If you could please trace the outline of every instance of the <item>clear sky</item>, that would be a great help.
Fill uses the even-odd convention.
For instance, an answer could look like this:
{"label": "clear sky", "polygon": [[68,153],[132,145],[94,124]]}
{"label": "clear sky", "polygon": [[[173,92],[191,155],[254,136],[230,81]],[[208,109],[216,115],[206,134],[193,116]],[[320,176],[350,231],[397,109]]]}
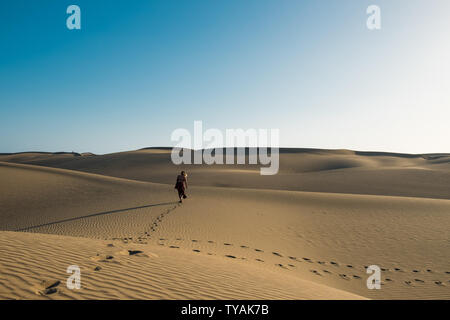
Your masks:
{"label": "clear sky", "polygon": [[[0,152],[41,151],[68,151],[106,153],[152,146],[171,146],[170,135],[177,128],[193,129],[193,120],[202,120],[205,128],[280,129],[280,145],[287,147],[339,148],[417,153],[434,152],[450,152],[450,0],[342,0],[338,1],[298,0],[188,0],[102,1],[94,0],[46,1],[2,0],[0,6]],[[381,6],[382,30],[371,31],[366,28],[366,9],[371,3]],[[81,7],[81,30],[68,30],[66,26],[66,9],[71,3]]]}

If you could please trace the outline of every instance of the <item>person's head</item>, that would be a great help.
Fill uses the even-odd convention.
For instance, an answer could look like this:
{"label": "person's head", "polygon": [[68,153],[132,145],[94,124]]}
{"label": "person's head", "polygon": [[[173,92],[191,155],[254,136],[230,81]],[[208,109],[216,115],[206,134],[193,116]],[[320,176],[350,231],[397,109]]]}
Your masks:
{"label": "person's head", "polygon": [[186,172],[185,171],[181,171],[181,175],[185,177],[187,176]]}

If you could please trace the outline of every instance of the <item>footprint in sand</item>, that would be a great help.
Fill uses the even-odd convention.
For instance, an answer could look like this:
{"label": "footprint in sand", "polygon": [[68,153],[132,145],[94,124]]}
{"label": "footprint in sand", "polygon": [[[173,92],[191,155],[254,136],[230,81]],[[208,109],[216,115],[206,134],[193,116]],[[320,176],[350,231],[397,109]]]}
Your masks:
{"label": "footprint in sand", "polygon": [[339,274],[340,277],[345,280],[350,280],[346,274]]}
{"label": "footprint in sand", "polygon": [[428,273],[432,273],[434,272],[430,269],[426,269],[426,270]]}
{"label": "footprint in sand", "polygon": [[434,281],[435,284],[439,286],[444,286],[444,284],[440,281]]}
{"label": "footprint in sand", "polygon": [[296,268],[296,266],[291,264],[288,264],[288,266],[295,268]]}
{"label": "footprint in sand", "polygon": [[194,242],[198,242],[198,240],[194,240],[196,239],[190,241]]}
{"label": "footprint in sand", "polygon": [[232,246],[232,244],[228,243],[224,243],[225,246]]}
{"label": "footprint in sand", "polygon": [[114,244],[110,244],[112,243],[108,244],[107,243],[107,247],[114,247]]}
{"label": "footprint in sand", "polygon": [[201,251],[197,249],[194,249],[191,251],[199,253],[200,251],[201,253]]}
{"label": "footprint in sand", "polygon": [[50,289],[45,289],[41,291],[39,291],[39,294],[42,295],[48,295],[58,292],[57,288],[48,288]]}
{"label": "footprint in sand", "polygon": [[353,278],[356,279],[361,279],[361,277],[357,275],[353,275]]}
{"label": "footprint in sand", "polygon": [[288,258],[292,260],[297,261],[297,258],[295,257],[289,256]]}
{"label": "footprint in sand", "polygon": [[236,256],[230,255],[225,255],[225,257],[232,258],[232,259],[236,259]]}
{"label": "footprint in sand", "polygon": [[412,270],[413,273],[419,273],[421,271],[417,270]]}
{"label": "footprint in sand", "polygon": [[250,247],[243,245],[242,245],[239,247],[246,249]]}
{"label": "footprint in sand", "polygon": [[210,240],[209,239],[208,243],[214,243],[214,241]]}
{"label": "footprint in sand", "polygon": [[281,254],[276,252],[272,252],[273,255],[280,257],[282,257],[282,255]]}
{"label": "footprint in sand", "polygon": [[309,271],[316,275],[321,276],[321,274],[316,270],[311,270]]}
{"label": "footprint in sand", "polygon": [[180,248],[177,246],[175,246],[171,245],[173,246],[169,246],[169,248]]}
{"label": "footprint in sand", "polygon": [[409,286],[412,286],[412,282],[410,281],[404,281],[405,284]]}
{"label": "footprint in sand", "polygon": [[58,280],[43,280],[37,287],[37,292],[35,293],[42,295],[48,295],[53,294],[58,292],[58,291],[57,287],[62,283]]}
{"label": "footprint in sand", "polygon": [[311,259],[304,257],[302,259],[308,262],[312,263]]}
{"label": "footprint in sand", "polygon": [[120,264],[120,262],[115,260],[114,256],[110,255],[106,255],[103,259],[99,254],[98,256],[93,258],[95,260],[99,262],[106,263]]}
{"label": "footprint in sand", "polygon": [[334,266],[338,266],[340,265],[336,262],[332,261],[329,263]]}
{"label": "footprint in sand", "polygon": [[128,255],[133,256],[140,257],[144,257],[148,258],[149,256],[142,251],[140,250],[128,250]]}
{"label": "footprint in sand", "polygon": [[259,249],[253,249],[257,252],[265,252],[263,250]]}
{"label": "footprint in sand", "polygon": [[351,265],[347,265],[348,268],[353,268],[353,266]]}
{"label": "footprint in sand", "polygon": [[415,282],[423,283],[426,282],[420,279],[414,279]]}
{"label": "footprint in sand", "polygon": [[398,272],[402,270],[399,268],[394,268],[394,270]]}
{"label": "footprint in sand", "polygon": [[284,269],[288,269],[282,264],[275,264],[275,265],[280,267]]}
{"label": "footprint in sand", "polygon": [[329,274],[333,274],[329,271],[324,269],[323,272]]}
{"label": "footprint in sand", "polygon": [[326,263],[322,261],[317,261],[317,263],[321,265],[325,265]]}
{"label": "footprint in sand", "polygon": [[141,251],[139,250],[128,250],[128,254],[131,255],[136,255],[144,252]]}
{"label": "footprint in sand", "polygon": [[264,260],[258,258],[254,260],[261,262],[264,262]]}

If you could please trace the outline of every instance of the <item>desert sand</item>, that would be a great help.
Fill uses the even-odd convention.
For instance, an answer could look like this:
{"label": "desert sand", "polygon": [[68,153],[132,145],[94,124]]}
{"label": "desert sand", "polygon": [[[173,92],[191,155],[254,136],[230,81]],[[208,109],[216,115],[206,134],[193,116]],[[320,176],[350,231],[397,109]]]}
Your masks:
{"label": "desert sand", "polygon": [[[417,155],[362,152],[343,150],[284,149],[280,153],[280,173],[274,176],[259,176],[259,166],[243,165],[208,166],[204,165],[176,166],[170,162],[170,149],[160,148],[103,155],[35,152],[0,155],[0,299],[404,299],[450,299],[450,154]],[[188,200],[179,205],[173,185],[176,175],[182,169],[189,172]],[[382,268],[382,286],[380,290],[369,290],[366,285],[366,266],[377,265]],[[80,265],[82,289],[66,289],[67,267],[71,265]]]}

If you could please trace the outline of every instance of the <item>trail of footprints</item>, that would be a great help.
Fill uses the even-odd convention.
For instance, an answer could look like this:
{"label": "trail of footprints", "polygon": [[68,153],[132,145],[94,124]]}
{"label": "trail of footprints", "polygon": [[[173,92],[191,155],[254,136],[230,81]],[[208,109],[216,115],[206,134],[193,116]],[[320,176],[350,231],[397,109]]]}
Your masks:
{"label": "trail of footprints", "polygon": [[[300,263],[306,262],[312,265],[317,264],[323,267],[328,266],[332,268],[318,270],[314,269],[308,270],[314,274],[321,277],[325,275],[334,275],[334,268],[345,268],[351,271],[356,269],[352,264],[341,264],[335,261],[314,261],[307,257],[284,256],[283,254],[274,251],[268,253],[281,259],[288,259],[291,263],[276,263],[275,265],[283,269],[290,270],[297,267],[292,263]],[[147,244],[152,235],[160,225],[165,216],[177,208],[176,205],[157,216],[152,222],[148,231],[146,231],[141,235],[135,238],[131,237],[117,238],[113,238],[108,240],[121,240],[124,244],[132,243]],[[39,286],[39,290],[35,293],[42,295],[49,295],[58,292],[59,281],[43,280]],[[97,262],[106,263],[121,264],[113,255],[108,254],[104,255],[99,254],[91,259]],[[346,281],[357,280],[362,280],[361,276],[354,274],[340,273],[339,271],[335,274],[340,278]],[[129,256],[144,257],[150,257],[138,249],[118,252]],[[417,277],[411,280],[404,280],[403,284],[409,286],[413,286],[417,284],[424,284],[426,281]],[[381,272],[407,273],[407,271],[397,267],[391,269],[387,268],[381,268]],[[423,271],[418,269],[414,269],[410,272],[417,275],[421,273],[434,274],[440,275],[429,268]],[[264,250],[257,248],[251,248],[245,245],[239,245],[238,248],[252,250],[260,254],[267,254]],[[446,283],[450,286],[450,280],[441,281],[437,279],[431,280],[436,286],[445,287]],[[236,259],[247,260],[247,257],[238,257],[234,255],[228,254],[224,256],[231,259]],[[388,283],[395,281],[390,278],[385,278],[381,285]],[[94,273],[102,270],[102,266],[98,265],[93,268]],[[160,238],[158,244],[164,246],[164,242],[170,239]],[[254,260],[265,264],[265,259],[255,258]],[[168,245],[169,248],[176,249],[181,247],[174,245]],[[223,245],[229,247],[235,246],[224,241]],[[450,271],[445,271],[442,273],[450,277]],[[194,239],[189,240],[194,243],[200,242],[200,240]],[[192,252],[201,253],[200,249],[193,249]],[[111,243],[106,245],[111,249],[115,245]],[[217,244],[213,241],[208,239],[207,243],[212,244]],[[183,241],[184,239],[176,237],[175,241]],[[207,255],[216,255],[211,252],[207,252]],[[364,266],[365,271],[369,266]]]}
{"label": "trail of footprints", "polygon": [[[307,257],[303,257],[285,256],[277,251],[267,252],[258,248],[252,248],[246,245],[238,245],[236,246],[231,243],[225,242],[221,245],[228,247],[236,247],[242,249],[247,249],[262,254],[269,254],[278,258],[287,260],[292,263],[276,263],[275,265],[283,269],[290,270],[298,267],[293,263],[306,263],[311,264],[312,269],[308,270],[313,274],[319,276],[330,275],[334,275],[345,281],[358,280],[363,280],[363,277],[355,273],[362,269],[350,264],[343,264],[336,261],[323,261],[319,260],[315,261]],[[382,272],[389,272],[389,274],[400,273],[421,274],[419,273],[435,274],[438,276],[443,274],[450,275],[450,271],[442,272],[439,273],[427,268],[423,271],[418,269],[414,269],[409,272],[397,267],[391,269],[387,268],[380,268]],[[412,286],[426,283],[426,281],[417,277],[410,280],[403,281],[403,285]],[[427,282],[432,282],[435,285],[443,287],[450,284],[450,280],[443,281],[438,279],[435,279]],[[163,242],[169,241],[170,239],[160,238],[158,244],[162,246],[166,245],[170,248],[177,249],[181,247],[175,245],[169,245]],[[381,285],[396,282],[388,275],[383,277],[384,281],[381,282]],[[224,256],[231,259],[236,259],[247,260],[247,257],[238,257],[235,255],[228,254]],[[175,241],[190,241],[194,243],[200,242],[200,240],[196,239],[187,240],[180,238],[176,238]],[[261,257],[259,257],[254,260],[263,263],[266,261]],[[208,239],[207,244],[216,244],[218,243]],[[200,249],[192,249],[193,252],[200,253]],[[314,268],[315,264],[319,265],[323,268]],[[364,266],[364,275],[366,270],[369,266]],[[207,252],[208,255],[216,255],[211,252]],[[347,270],[350,272],[344,272],[341,270]]]}
{"label": "trail of footprints", "polygon": [[[283,269],[290,270],[297,268],[294,263],[306,263],[311,264],[310,272],[315,275],[321,277],[325,275],[330,276],[334,275],[345,281],[358,280],[362,280],[362,277],[356,274],[355,270],[361,270],[361,268],[356,268],[351,264],[341,264],[336,261],[314,261],[307,257],[303,257],[285,256],[278,252],[267,252],[258,248],[251,248],[246,245],[241,245],[235,246],[231,243],[225,242],[221,245],[228,247],[237,247],[241,249],[245,249],[252,250],[259,254],[269,254],[278,258],[287,260],[291,263],[276,263],[275,265]],[[141,235],[136,238],[131,237],[119,238],[114,238],[110,240],[121,240],[124,244],[131,243],[147,244],[152,235],[160,225],[165,216],[177,208],[176,205],[157,216],[152,222],[148,231],[146,231]],[[414,279],[402,281],[404,285],[409,286],[424,284],[425,280],[415,277]],[[110,255],[103,256],[97,255],[96,260],[100,262],[119,263]],[[407,271],[397,267],[391,269],[387,268],[381,268],[381,272],[400,273],[407,273]],[[432,281],[435,285],[443,287],[450,284],[450,280],[442,281],[436,278]],[[129,256],[149,257],[138,250],[128,250]],[[439,274],[430,269],[423,271],[414,268],[411,273],[416,275],[424,272],[430,274]],[[231,259],[236,259],[247,260],[246,257],[238,257],[234,255],[228,254],[224,256]],[[385,281],[382,281],[381,286],[395,281],[388,277],[383,277]],[[158,244],[164,246],[169,239],[164,238],[160,238]],[[168,248],[175,249],[179,249],[179,245],[167,244]],[[255,261],[265,264],[265,260],[258,256]],[[191,239],[192,244],[202,241],[197,239]],[[217,244],[215,241],[207,240],[207,244]],[[93,271],[100,271],[102,267],[96,266]],[[200,249],[191,249],[196,253],[201,253]],[[314,264],[319,264],[321,268],[314,269]],[[175,241],[185,241],[181,238],[176,238]],[[207,252],[207,255],[216,255],[212,252]],[[450,270],[443,273],[450,276]],[[342,269],[350,271],[347,273],[342,272]],[[108,246],[113,247],[113,244],[108,244]],[[369,267],[364,266],[364,271]]]}
{"label": "trail of footprints", "polygon": [[[94,273],[99,272],[107,265],[120,265],[121,263],[120,258],[117,258],[117,256],[128,256],[144,258],[148,258],[151,257],[140,250],[126,249],[112,253],[97,253],[97,255],[90,258],[91,261],[94,262],[95,267],[91,269]],[[47,296],[62,292],[61,291],[61,280],[49,279],[45,279],[38,284],[34,286],[35,293],[38,295]],[[110,252],[111,248],[115,248],[114,244],[110,243],[106,245]]]}
{"label": "trail of footprints", "polygon": [[[130,243],[128,242],[143,244],[147,244],[152,235],[162,223],[164,217],[173,211],[178,207],[176,206],[173,207],[160,214],[154,219],[150,225],[149,229],[142,234],[136,237],[111,238],[110,240],[120,240],[124,243]],[[107,240],[109,239],[104,239]]]}
{"label": "trail of footprints", "polygon": [[[176,205],[157,216],[152,222],[148,231],[144,231],[144,233],[136,237],[128,236],[128,237],[105,239],[106,240],[118,240],[125,244],[134,243],[143,244],[147,244],[147,241],[160,225],[165,216],[177,208]],[[95,262],[95,267],[91,268],[95,272],[100,272],[106,264],[121,264],[120,259],[116,259],[116,254],[104,254],[96,253],[98,254],[90,259]],[[43,280],[35,289],[36,294],[43,295],[51,295],[60,291],[58,287],[61,281],[49,280]],[[149,258],[149,256],[140,250],[123,250],[116,253],[122,256],[128,256]],[[113,243],[109,243],[105,246],[110,249],[115,247]],[[171,246],[171,248],[179,248],[176,246]]]}
{"label": "trail of footprints", "polygon": [[[278,252],[267,252],[258,248],[251,248],[245,245],[238,245],[239,249],[252,250],[260,254],[268,254],[287,261],[281,261],[282,263],[275,263],[277,267],[287,270],[291,270],[297,267],[294,263],[307,263],[312,267],[309,271],[313,274],[319,277],[328,276],[336,276],[345,281],[357,280],[362,281],[362,277],[352,272],[343,273],[342,269],[350,271],[356,271],[355,265],[349,264],[341,264],[336,261],[314,261],[307,257],[285,256]],[[98,254],[90,259],[94,261],[96,265],[92,270],[95,272],[101,272],[102,268],[102,264],[120,264],[120,259],[116,259],[115,254]],[[50,295],[59,292],[59,287],[60,281],[50,280],[44,280],[36,287],[36,294],[43,295]],[[149,256],[140,250],[129,249],[116,252],[118,255],[142,258],[149,258]],[[410,280],[404,280],[402,285],[411,286],[425,284],[425,280],[416,277]],[[411,275],[428,274],[442,274],[429,269],[422,270],[414,269],[409,272]],[[450,280],[441,281],[437,277],[431,280],[435,286],[444,287],[450,284]],[[394,273],[408,273],[408,271],[395,267],[391,269],[382,267],[380,271]],[[234,255],[228,254],[224,256],[231,259],[236,259],[247,260],[246,257],[238,257]],[[388,277],[383,277],[385,281],[382,281],[381,286],[395,281]],[[169,239],[159,238],[159,245],[167,245],[163,242]],[[106,248],[115,248],[113,243],[106,244]],[[177,249],[181,247],[174,245],[168,245],[169,248]],[[257,262],[266,263],[262,258],[255,258]],[[226,242],[222,245],[229,247],[235,246]],[[188,241],[196,243],[201,240],[193,239]],[[193,249],[192,252],[200,253],[200,249]],[[217,243],[208,239],[207,243],[212,244]],[[445,271],[443,274],[450,276],[450,271]],[[183,241],[183,238],[177,238],[176,241]],[[318,265],[322,267],[315,269],[314,265]],[[208,255],[215,255],[211,252],[207,252]],[[368,266],[364,266],[364,270],[368,268]]]}

